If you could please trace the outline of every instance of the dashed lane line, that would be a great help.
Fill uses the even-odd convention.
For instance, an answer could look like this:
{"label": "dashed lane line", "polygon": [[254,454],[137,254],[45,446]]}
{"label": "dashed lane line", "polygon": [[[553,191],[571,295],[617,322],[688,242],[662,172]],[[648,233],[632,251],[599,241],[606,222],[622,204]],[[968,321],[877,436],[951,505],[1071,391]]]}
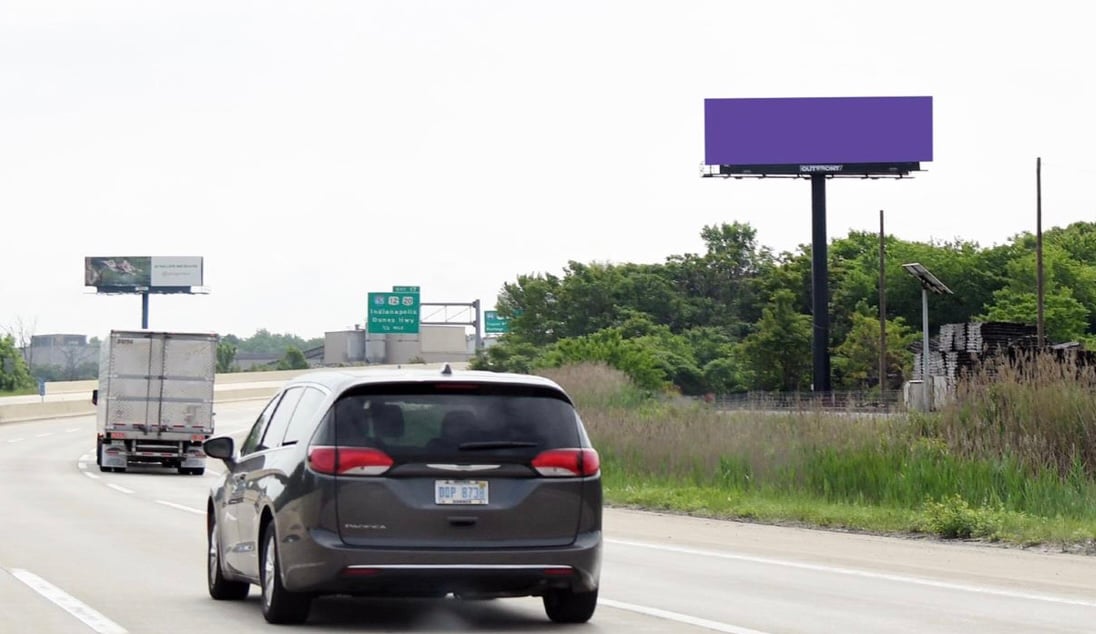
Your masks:
{"label": "dashed lane line", "polygon": [[127,634],[127,630],[107,617],[48,581],[26,570],[20,569],[14,569],[9,572],[16,578],[42,596],[64,610],[90,628],[99,634]]}
{"label": "dashed lane line", "polygon": [[661,619],[673,621],[727,634],[767,634],[761,631],[679,613],[646,606],[611,600],[602,598],[598,600],[599,605],[634,612]]}
{"label": "dashed lane line", "polygon": [[156,503],[172,508],[195,514],[201,515],[205,515],[205,512],[201,510],[167,501],[160,500],[156,500]]}
{"label": "dashed lane line", "polygon": [[125,494],[133,494],[134,491],[113,483],[106,484],[107,487]]}

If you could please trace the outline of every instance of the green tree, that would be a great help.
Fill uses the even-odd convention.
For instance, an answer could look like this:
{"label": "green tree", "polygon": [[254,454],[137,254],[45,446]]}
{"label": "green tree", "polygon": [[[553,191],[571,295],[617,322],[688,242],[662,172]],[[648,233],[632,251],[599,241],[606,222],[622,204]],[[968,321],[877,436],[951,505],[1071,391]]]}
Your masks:
{"label": "green tree", "polygon": [[237,346],[238,350],[243,352],[269,354],[283,354],[288,351],[290,347],[294,347],[301,351],[323,345],[323,338],[305,340],[296,335],[288,334],[275,334],[264,328],[258,330],[251,337],[244,339],[237,338],[233,335],[226,335],[222,340]]}
{"label": "green tree", "polygon": [[[1047,339],[1051,342],[1066,342],[1084,339],[1090,311],[1076,299],[1069,288],[1056,288],[1044,296],[1044,316]],[[1011,288],[1003,288],[994,294],[992,303],[979,319],[987,321],[1004,321],[1034,325],[1037,317],[1037,293],[1017,291]]]}
{"label": "green tree", "polygon": [[[1045,300],[1044,311],[1047,338],[1052,342],[1080,340],[1092,329],[1096,311],[1096,266],[1075,259],[1070,250],[1058,243],[1074,237],[1067,233],[1051,231],[1044,247]],[[1007,259],[1002,262],[1004,286],[994,291],[990,300],[986,302],[980,319],[1035,324],[1037,320],[1037,296],[1035,240],[1031,235],[1024,234],[1017,237]],[[1085,257],[1088,251],[1078,251]]]}
{"label": "green tree", "polygon": [[528,343],[537,346],[545,346],[554,342],[561,338],[564,327],[561,304],[561,279],[551,274],[539,275],[520,275],[514,283],[505,283],[498,297],[496,305],[500,316],[509,318],[510,331],[508,338],[513,341]]}
{"label": "green tree", "polygon": [[[876,308],[861,300],[852,314],[852,327],[842,343],[835,348],[833,363],[839,386],[850,389],[862,389],[879,385],[880,324]],[[894,389],[902,385],[913,357],[908,347],[920,337],[899,317],[886,322],[887,346],[886,363],[887,389]]]}
{"label": "green tree", "polygon": [[619,329],[605,329],[589,335],[561,340],[544,354],[543,363],[550,367],[557,367],[589,361],[603,362],[627,374],[641,388],[651,390],[664,390],[667,386],[667,377],[660,365],[655,349],[651,346],[632,339],[625,338]]}
{"label": "green tree", "polygon": [[744,339],[740,345],[743,364],[750,372],[750,387],[754,389],[791,391],[806,388],[809,384],[809,371],[811,363],[811,317],[800,313],[794,308],[795,297],[791,291],[783,290],[776,292],[771,301],[763,310],[755,332]]}
{"label": "green tree", "polygon": [[236,371],[234,364],[235,359],[238,349],[235,345],[225,341],[218,342],[216,353],[216,371],[219,373],[226,373]]}
{"label": "green tree", "polygon": [[309,365],[302,351],[294,346],[290,346],[287,350],[284,357],[277,363],[277,370],[292,370],[307,369]]}
{"label": "green tree", "polygon": [[22,355],[16,347],[14,338],[10,335],[0,336],[0,391],[14,391],[34,387],[35,381],[29,372]]}
{"label": "green tree", "polygon": [[531,373],[537,365],[537,361],[543,352],[542,348],[529,343],[512,339],[509,335],[504,335],[499,342],[483,350],[478,351],[469,364],[469,369],[502,372]]}

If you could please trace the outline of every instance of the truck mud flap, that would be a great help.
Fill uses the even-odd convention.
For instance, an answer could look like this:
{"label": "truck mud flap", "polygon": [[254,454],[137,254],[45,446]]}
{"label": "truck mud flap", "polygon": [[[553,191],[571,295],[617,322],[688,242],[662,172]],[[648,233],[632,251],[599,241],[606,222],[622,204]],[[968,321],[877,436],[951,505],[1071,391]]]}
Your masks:
{"label": "truck mud flap", "polygon": [[126,449],[123,443],[119,442],[105,442],[100,445],[99,465],[101,471],[123,471],[127,469],[128,465]]}

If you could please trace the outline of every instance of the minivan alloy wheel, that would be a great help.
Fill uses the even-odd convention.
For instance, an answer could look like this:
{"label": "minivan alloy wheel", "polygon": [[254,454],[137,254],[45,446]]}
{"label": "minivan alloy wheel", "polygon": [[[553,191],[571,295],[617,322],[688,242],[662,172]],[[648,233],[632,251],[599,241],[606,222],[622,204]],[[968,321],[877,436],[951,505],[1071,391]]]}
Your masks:
{"label": "minivan alloy wheel", "polygon": [[263,602],[262,606],[265,619],[270,623],[281,624],[300,624],[307,620],[311,605],[311,595],[288,591],[282,584],[278,570],[279,564],[276,531],[274,525],[271,523],[266,526],[264,533],[260,578]]}
{"label": "minivan alloy wheel", "polygon": [[248,582],[230,580],[224,577],[221,566],[219,528],[215,517],[210,517],[209,524],[207,559],[207,577],[209,592],[214,599],[221,600],[241,600],[247,597],[251,586]]}

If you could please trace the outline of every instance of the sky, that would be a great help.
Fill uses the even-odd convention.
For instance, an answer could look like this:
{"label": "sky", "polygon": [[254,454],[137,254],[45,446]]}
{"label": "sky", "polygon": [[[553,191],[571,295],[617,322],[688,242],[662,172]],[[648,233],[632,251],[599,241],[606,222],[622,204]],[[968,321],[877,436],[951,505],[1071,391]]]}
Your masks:
{"label": "sky", "polygon": [[1082,2],[831,2],[453,1],[185,2],[5,0],[0,10],[0,332],[20,324],[36,332],[97,335],[142,325],[138,295],[100,295],[82,285],[85,256],[201,256],[207,294],[150,297],[149,327],[251,335],[260,328],[310,338],[365,322],[367,293],[419,285],[422,302],[480,303],[491,310],[503,285],[527,274],[561,274],[568,262],[659,263],[672,255],[703,252],[702,227],[738,221],[754,227],[761,246],[788,252],[811,242],[810,184],[805,179],[706,179],[699,176],[704,157],[704,98],[932,96],[933,156],[912,179],[827,182],[828,237],[878,230],[881,209],[887,234],[909,241],[965,240],[992,247],[1035,227],[1035,163],[1042,157],[1043,229],[1094,219],[1096,85],[1091,68],[1091,22]]}

